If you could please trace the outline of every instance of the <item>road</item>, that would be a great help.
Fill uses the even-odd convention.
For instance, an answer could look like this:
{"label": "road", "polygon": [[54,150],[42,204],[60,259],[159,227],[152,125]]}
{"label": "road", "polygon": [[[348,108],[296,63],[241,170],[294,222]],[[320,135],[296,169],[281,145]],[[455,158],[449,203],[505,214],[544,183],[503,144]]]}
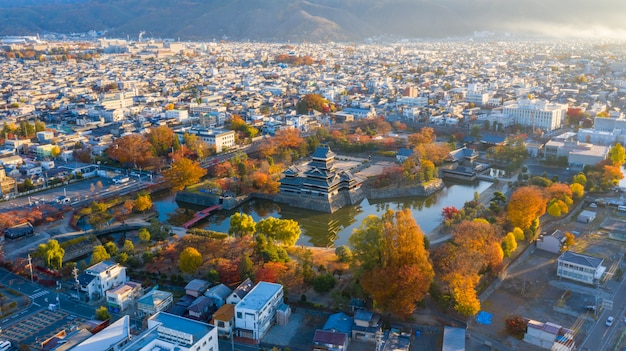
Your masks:
{"label": "road", "polygon": [[[626,279],[622,278],[620,282],[616,282],[615,280],[611,280],[606,283],[605,289],[611,289],[613,302],[613,308],[609,310],[604,309],[601,313],[596,323],[591,329],[589,334],[580,347],[581,350],[607,351],[612,349],[613,343],[625,327],[624,316],[626,316]],[[607,327],[605,323],[609,316],[613,316],[615,319],[611,327]]]}
{"label": "road", "polygon": [[49,304],[56,304],[58,301],[60,309],[85,318],[91,318],[94,314],[95,308],[86,304],[71,300],[67,293],[61,293],[48,289],[12,273],[4,269],[0,269],[0,284],[7,286],[29,296],[31,303],[27,308],[4,319],[0,320],[0,324],[3,328],[14,324],[43,309],[48,308]]}

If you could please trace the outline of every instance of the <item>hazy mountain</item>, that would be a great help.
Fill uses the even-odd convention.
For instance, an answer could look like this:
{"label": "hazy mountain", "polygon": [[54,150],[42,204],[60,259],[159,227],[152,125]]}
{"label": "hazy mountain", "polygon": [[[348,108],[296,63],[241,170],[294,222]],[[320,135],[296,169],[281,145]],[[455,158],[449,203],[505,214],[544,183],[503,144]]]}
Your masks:
{"label": "hazy mountain", "polygon": [[556,36],[615,38],[626,38],[626,22],[622,20],[626,9],[626,1],[620,0],[537,0],[515,1],[491,0],[281,0],[0,0],[0,35],[33,34],[49,31],[63,33],[108,29],[109,36],[136,36],[141,31],[146,31],[145,37],[160,37],[188,39],[220,39],[224,37],[239,40],[352,40],[381,35],[390,35],[404,37],[439,37],[459,35],[471,35],[475,31],[507,32],[526,35],[545,34]]}

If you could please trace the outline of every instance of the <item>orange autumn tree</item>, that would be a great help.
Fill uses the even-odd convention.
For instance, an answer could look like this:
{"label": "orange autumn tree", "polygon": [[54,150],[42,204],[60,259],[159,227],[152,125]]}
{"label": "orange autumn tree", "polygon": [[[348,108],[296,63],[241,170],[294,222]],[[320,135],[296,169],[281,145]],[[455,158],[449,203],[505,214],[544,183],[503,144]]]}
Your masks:
{"label": "orange autumn tree", "polygon": [[187,186],[197,184],[202,177],[207,174],[207,170],[201,167],[199,163],[183,157],[172,163],[171,167],[163,172],[164,178],[172,184],[172,190],[177,191],[183,190]]}
{"label": "orange autumn tree", "polygon": [[424,298],[434,278],[434,272],[428,253],[424,245],[424,235],[412,216],[409,208],[394,213],[391,209],[384,214],[381,219],[371,216],[352,235],[349,242],[354,243],[355,256],[362,261],[358,264],[369,268],[360,272],[361,283],[365,292],[373,298],[377,307],[384,311],[388,311],[403,317],[408,317],[413,313],[417,302]]}
{"label": "orange autumn tree", "polygon": [[517,227],[526,230],[530,229],[533,222],[535,220],[541,216],[546,212],[546,203],[543,192],[539,188],[532,186],[528,186],[519,188],[512,194],[507,208],[508,212],[508,219],[514,227]]}
{"label": "orange autumn tree", "polygon": [[109,147],[106,152],[110,158],[123,164],[127,164],[136,167],[148,165],[150,161],[154,158],[154,149],[146,137],[140,134],[129,134],[121,137],[115,140]]}
{"label": "orange autumn tree", "polygon": [[503,252],[500,245],[502,240],[492,225],[482,219],[476,219],[472,221],[464,221],[455,226],[452,232],[453,240],[445,244],[436,251],[434,257],[438,275],[443,283],[447,284],[455,304],[455,309],[466,316],[474,315],[480,310],[480,304],[476,292],[476,288],[480,280],[480,275],[487,271],[498,272],[502,266]]}

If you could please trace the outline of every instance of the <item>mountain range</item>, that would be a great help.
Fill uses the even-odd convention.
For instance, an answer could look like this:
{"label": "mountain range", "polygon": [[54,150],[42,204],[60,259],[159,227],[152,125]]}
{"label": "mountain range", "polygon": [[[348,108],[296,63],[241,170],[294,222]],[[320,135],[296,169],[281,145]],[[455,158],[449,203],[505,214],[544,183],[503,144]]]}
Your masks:
{"label": "mountain range", "polygon": [[269,41],[350,41],[379,36],[389,36],[403,38],[437,38],[453,36],[471,36],[476,31],[508,33],[518,36],[536,36],[604,38],[626,38],[626,0],[533,0],[519,1],[497,0],[87,0],[0,0],[0,35],[30,35],[49,32],[68,33],[106,30],[107,36],[136,38],[141,31],[146,31],[144,37],[165,38],[180,38],[184,40],[211,40],[218,39]]}

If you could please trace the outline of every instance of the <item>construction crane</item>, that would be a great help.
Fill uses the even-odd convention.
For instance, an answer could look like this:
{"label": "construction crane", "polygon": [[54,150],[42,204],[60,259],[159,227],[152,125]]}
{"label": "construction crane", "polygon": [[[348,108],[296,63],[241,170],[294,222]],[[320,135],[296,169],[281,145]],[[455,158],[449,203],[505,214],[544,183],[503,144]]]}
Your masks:
{"label": "construction crane", "polygon": [[141,31],[138,36],[138,41],[141,42],[142,38],[145,33],[145,31]]}

